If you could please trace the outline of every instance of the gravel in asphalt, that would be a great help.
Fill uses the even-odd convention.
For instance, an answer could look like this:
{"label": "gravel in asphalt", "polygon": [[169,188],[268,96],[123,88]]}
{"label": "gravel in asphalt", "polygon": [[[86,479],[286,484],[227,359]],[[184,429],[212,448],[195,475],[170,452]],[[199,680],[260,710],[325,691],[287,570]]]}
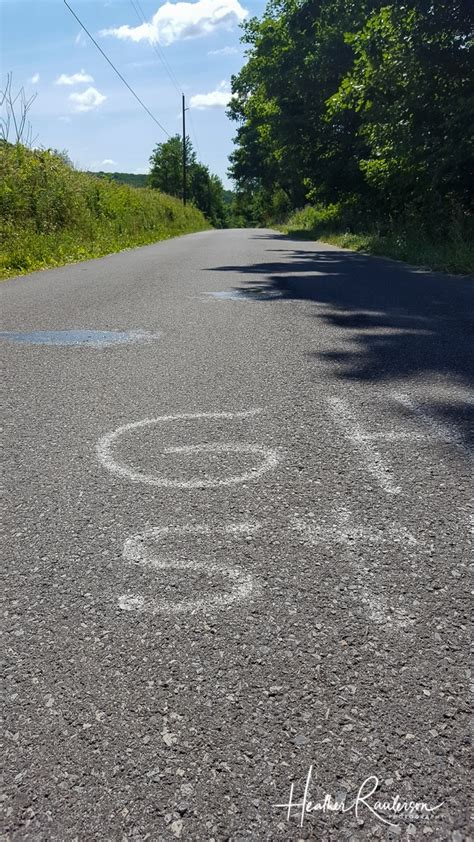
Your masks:
{"label": "gravel in asphalt", "polygon": [[[1,285],[6,507],[4,549],[4,652],[6,656],[3,830],[5,840],[301,840],[427,839],[460,842],[469,838],[468,601],[467,575],[472,549],[472,280],[440,275],[263,230],[209,231],[100,259],[10,280]],[[90,341],[38,343],[38,332],[82,332]],[[92,342],[90,331],[113,332],[132,341]],[[394,806],[418,801],[415,812]]]}

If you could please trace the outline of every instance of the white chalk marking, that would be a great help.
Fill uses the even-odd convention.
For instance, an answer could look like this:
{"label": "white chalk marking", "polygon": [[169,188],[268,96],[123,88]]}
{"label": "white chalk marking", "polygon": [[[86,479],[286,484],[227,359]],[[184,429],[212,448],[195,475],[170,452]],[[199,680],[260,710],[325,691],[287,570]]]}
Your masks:
{"label": "white chalk marking", "polygon": [[345,507],[339,507],[334,514],[334,522],[330,525],[321,525],[304,519],[299,515],[293,515],[290,521],[292,528],[305,538],[309,543],[314,545],[322,543],[329,544],[334,543],[349,546],[359,541],[366,544],[382,544],[388,541],[413,546],[417,545],[417,540],[405,527],[394,524],[388,525],[385,530],[375,528],[371,526],[353,525],[353,514]]}
{"label": "white chalk marking", "polygon": [[376,595],[367,588],[363,587],[361,593],[361,601],[367,609],[368,616],[375,624],[384,625],[390,628],[405,628],[408,626],[413,625],[414,621],[410,619],[406,612],[401,608],[390,606],[385,597]]}
{"label": "white chalk marking", "polygon": [[238,536],[239,535],[244,535],[246,536],[253,535],[260,530],[261,526],[259,523],[243,522],[238,524],[232,524],[224,526],[224,531],[229,534]]}
{"label": "white chalk marking", "polygon": [[97,454],[100,461],[111,473],[136,483],[143,483],[154,486],[189,489],[194,488],[206,488],[232,485],[256,479],[279,464],[280,458],[278,451],[272,448],[248,443],[218,443],[168,447],[163,449],[163,454],[235,453],[250,454],[261,458],[261,463],[255,467],[238,475],[217,479],[206,479],[198,478],[185,481],[176,480],[134,469],[116,461],[112,453],[113,447],[121,436],[135,430],[167,422],[208,419],[235,419],[251,417],[261,412],[260,408],[239,412],[177,414],[148,419],[124,425],[102,437],[97,444]]}
{"label": "white chalk marking", "polygon": [[140,596],[120,596],[118,600],[119,607],[123,610],[129,611],[138,610],[142,610],[145,604],[144,598]]}
{"label": "white chalk marking", "polygon": [[393,399],[402,406],[410,411],[427,425],[432,435],[443,443],[453,445],[472,458],[472,452],[465,442],[457,427],[453,424],[442,420],[433,412],[420,406],[408,394],[392,392]]}
{"label": "white chalk marking", "polygon": [[383,432],[365,433],[361,434],[361,439],[365,441],[376,441],[378,440],[387,442],[410,441],[430,441],[430,437],[424,432],[410,431],[387,431]]}
{"label": "white chalk marking", "polygon": [[[291,525],[310,545],[314,546],[321,543],[351,546],[355,542],[360,541],[364,544],[382,544],[390,540],[399,543],[414,545],[418,543],[412,534],[403,527],[396,525],[389,526],[386,531],[369,527],[352,525],[353,514],[344,506],[336,510],[335,521],[332,526],[322,525],[305,520],[298,515],[293,515],[291,519]],[[368,616],[372,622],[391,628],[403,628],[413,623],[403,609],[396,607],[392,607],[384,596],[374,594],[367,585],[361,583],[359,570],[354,579],[353,586],[357,593],[362,604],[366,607]]]}
{"label": "white chalk marking", "polygon": [[385,492],[391,494],[401,494],[401,488],[394,483],[390,475],[391,471],[383,459],[380,453],[371,446],[366,434],[352,412],[347,401],[337,397],[332,397],[327,399],[333,419],[342,429],[345,436],[359,452],[363,459],[368,470],[374,477]]}
{"label": "white chalk marking", "polygon": [[208,576],[213,574],[229,579],[232,587],[228,592],[179,601],[174,601],[158,598],[145,600],[142,596],[131,594],[123,595],[118,598],[119,609],[130,611],[137,610],[153,613],[179,613],[203,610],[221,610],[233,604],[242,602],[257,592],[256,584],[252,576],[236,565],[220,565],[213,562],[179,559],[165,560],[156,555],[157,550],[148,551],[145,542],[157,542],[170,535],[214,534],[215,532],[234,536],[253,534],[260,529],[260,524],[244,522],[215,529],[199,524],[193,525],[153,527],[126,540],[124,544],[123,557],[127,562],[147,565],[156,570],[168,570],[193,571]]}

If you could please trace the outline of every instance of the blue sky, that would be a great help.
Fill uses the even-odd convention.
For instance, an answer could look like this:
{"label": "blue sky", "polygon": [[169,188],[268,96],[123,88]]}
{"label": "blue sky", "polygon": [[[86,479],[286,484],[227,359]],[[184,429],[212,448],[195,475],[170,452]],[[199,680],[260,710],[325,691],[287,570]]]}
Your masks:
{"label": "blue sky", "polygon": [[[39,146],[68,150],[71,159],[81,169],[135,172],[146,172],[153,147],[167,138],[142,109],[84,33],[61,0],[0,0],[0,24],[2,33],[1,70],[2,79],[9,70],[13,73],[14,90],[24,85],[28,94],[38,92],[29,117]],[[138,17],[131,0],[68,0],[79,17],[147,106],[171,135],[181,131],[180,97],[153,48],[153,43],[162,52],[192,107],[188,115],[188,131],[195,146],[199,148],[198,157],[231,186],[225,174],[236,126],[225,117],[225,105],[230,77],[240,69],[244,60],[240,37],[239,22],[244,16],[261,15],[265,0],[194,0],[190,2],[161,2],[157,0],[139,0],[146,26]]]}

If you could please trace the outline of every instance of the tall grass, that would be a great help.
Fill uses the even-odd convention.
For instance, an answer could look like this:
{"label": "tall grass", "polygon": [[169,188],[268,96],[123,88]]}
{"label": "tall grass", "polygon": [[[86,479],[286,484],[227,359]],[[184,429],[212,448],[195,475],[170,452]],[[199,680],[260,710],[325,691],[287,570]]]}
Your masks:
{"label": "tall grass", "polygon": [[309,206],[293,214],[281,229],[288,233],[310,239],[317,239],[357,251],[398,259],[417,266],[454,273],[465,274],[474,273],[474,227],[471,219],[458,219],[454,217],[448,223],[444,222],[438,229],[429,226],[425,220],[386,225],[366,224],[363,215],[352,207],[332,204],[328,206]]}
{"label": "tall grass", "polygon": [[186,233],[208,229],[209,225],[200,211],[191,206],[184,207],[179,200],[150,189],[139,189],[103,179],[72,169],[59,157],[49,151],[31,151],[22,146],[0,143],[0,278],[90,258]]}

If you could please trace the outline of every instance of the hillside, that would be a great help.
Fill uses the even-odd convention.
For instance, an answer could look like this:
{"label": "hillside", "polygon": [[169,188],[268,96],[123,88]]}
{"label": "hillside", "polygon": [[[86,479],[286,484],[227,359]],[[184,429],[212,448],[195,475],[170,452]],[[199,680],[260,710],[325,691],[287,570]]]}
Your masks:
{"label": "hillside", "polygon": [[210,227],[202,213],[192,206],[183,207],[181,202],[156,190],[134,187],[73,169],[52,151],[31,151],[23,146],[3,143],[0,147],[0,278],[95,257]]}
{"label": "hillside", "polygon": [[148,175],[146,174],[123,173],[119,172],[106,172],[102,171],[94,172],[90,171],[86,174],[97,177],[104,178],[138,188],[143,188],[147,186],[148,182]]}

